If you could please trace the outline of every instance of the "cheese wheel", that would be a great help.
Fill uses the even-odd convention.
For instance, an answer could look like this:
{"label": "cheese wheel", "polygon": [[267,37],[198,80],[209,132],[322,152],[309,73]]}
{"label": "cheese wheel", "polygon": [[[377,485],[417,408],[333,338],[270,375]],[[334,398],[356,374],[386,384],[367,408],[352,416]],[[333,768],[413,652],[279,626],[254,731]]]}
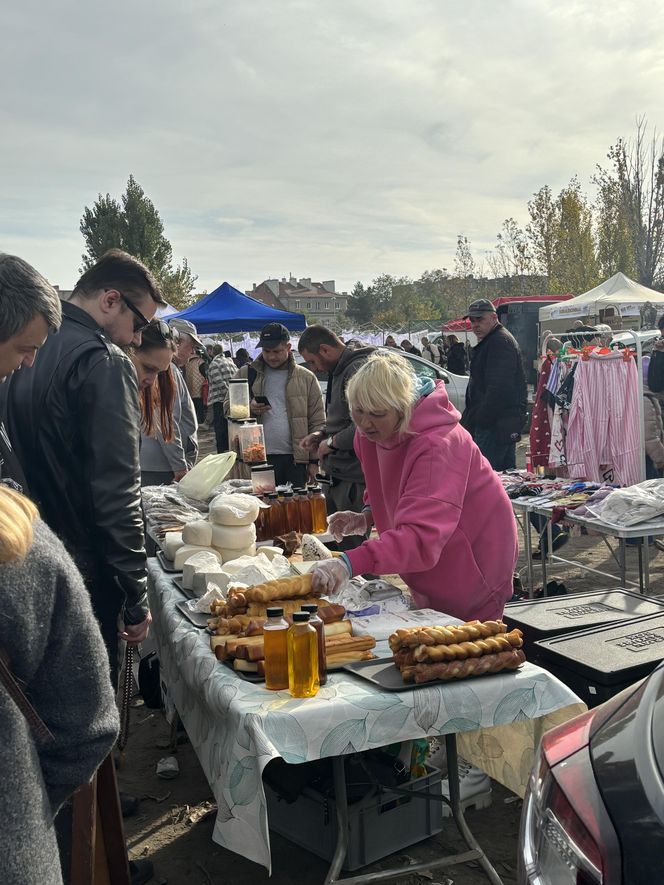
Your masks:
{"label": "cheese wheel", "polygon": [[256,553],[256,549],[254,544],[253,544],[242,550],[232,549],[217,548],[218,553],[221,557],[223,564],[236,560],[240,557],[246,556],[251,557],[255,557]]}
{"label": "cheese wheel", "polygon": [[240,550],[248,547],[255,543],[256,539],[256,529],[254,524],[239,526],[216,525],[212,526],[212,545],[214,548],[227,550],[228,549]]}
{"label": "cheese wheel", "polygon": [[207,550],[203,550],[193,554],[184,562],[183,567],[182,585],[186,589],[193,590],[193,579],[194,575],[197,571],[214,569],[219,567],[219,562],[216,553]]}
{"label": "cheese wheel", "polygon": [[161,544],[163,553],[168,560],[174,560],[177,551],[184,543],[181,532],[167,532],[164,537]]}
{"label": "cheese wheel", "polygon": [[192,587],[195,596],[200,597],[204,595],[207,591],[208,583],[211,582],[218,586],[221,591],[224,592],[230,579],[230,575],[222,570],[222,566],[218,564],[209,568],[205,568],[194,572],[193,576]]}
{"label": "cheese wheel", "polygon": [[206,520],[196,520],[186,524],[183,528],[182,533],[183,543],[206,547],[212,546],[212,525]]}
{"label": "cheese wheel", "polygon": [[209,519],[213,524],[228,526],[247,526],[252,524],[257,518],[260,508],[259,500],[252,495],[240,494],[231,495],[223,494],[215,497],[209,505]]}
{"label": "cheese wheel", "polygon": [[184,545],[178,549],[174,558],[174,568],[179,571],[183,570],[183,565],[190,556],[201,551],[213,553],[217,556],[218,561],[221,561],[221,558],[217,551],[212,548],[208,547],[193,545]]}

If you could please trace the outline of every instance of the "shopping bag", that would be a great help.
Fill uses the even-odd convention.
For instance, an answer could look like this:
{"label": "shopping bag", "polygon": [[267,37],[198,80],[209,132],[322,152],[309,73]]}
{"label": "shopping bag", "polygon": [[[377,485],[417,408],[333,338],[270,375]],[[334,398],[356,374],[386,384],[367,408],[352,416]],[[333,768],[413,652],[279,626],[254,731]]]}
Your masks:
{"label": "shopping bag", "polygon": [[234,465],[237,456],[232,451],[207,456],[194,466],[178,483],[178,490],[186,497],[205,502],[210,498],[216,486],[224,480]]}

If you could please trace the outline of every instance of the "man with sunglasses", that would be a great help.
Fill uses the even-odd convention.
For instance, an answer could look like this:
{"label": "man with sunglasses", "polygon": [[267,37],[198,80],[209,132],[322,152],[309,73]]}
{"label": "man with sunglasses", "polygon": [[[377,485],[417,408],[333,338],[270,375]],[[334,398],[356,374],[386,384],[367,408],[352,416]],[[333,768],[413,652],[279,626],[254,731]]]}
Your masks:
{"label": "man with sunglasses", "polygon": [[29,489],[45,521],[59,535],[84,576],[109,655],[112,679],[117,684],[118,637],[135,644],[145,640],[151,620],[146,595],[146,562],[140,492],[139,447],[140,419],[136,373],[130,360],[120,348],[132,344],[140,347],[142,334],[163,300],[155,280],[143,264],[120,250],[110,250],[80,277],[69,301],[62,305],[62,325],[58,334],[48,337],[33,367],[26,367],[13,378],[8,397],[8,430],[25,473]]}

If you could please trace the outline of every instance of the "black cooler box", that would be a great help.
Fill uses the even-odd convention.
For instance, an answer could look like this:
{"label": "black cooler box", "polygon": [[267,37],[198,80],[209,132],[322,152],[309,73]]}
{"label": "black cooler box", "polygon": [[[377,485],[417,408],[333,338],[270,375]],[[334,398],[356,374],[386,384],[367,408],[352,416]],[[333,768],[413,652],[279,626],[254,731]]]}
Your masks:
{"label": "black cooler box", "polygon": [[607,624],[620,624],[631,619],[660,613],[664,614],[664,601],[621,589],[608,589],[511,603],[506,605],[503,618],[509,629],[519,628],[523,632],[524,651],[531,662],[540,664],[540,650],[534,643],[541,640]]}
{"label": "black cooler box", "polygon": [[596,706],[648,675],[664,658],[664,613],[630,620],[618,625],[612,624],[538,641],[535,645],[539,658],[539,664],[557,677],[570,688],[590,707]]}

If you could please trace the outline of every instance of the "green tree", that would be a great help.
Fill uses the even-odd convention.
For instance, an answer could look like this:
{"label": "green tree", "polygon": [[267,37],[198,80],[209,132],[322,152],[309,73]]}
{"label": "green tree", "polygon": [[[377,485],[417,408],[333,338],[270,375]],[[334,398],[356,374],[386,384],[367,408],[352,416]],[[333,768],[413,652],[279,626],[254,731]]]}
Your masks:
{"label": "green tree", "polygon": [[528,202],[528,210],[530,218],[530,222],[526,227],[535,272],[547,279],[547,291],[551,292],[555,246],[559,221],[559,206],[554,200],[549,186],[545,185],[539,191],[535,193],[532,200]]}
{"label": "green tree", "polygon": [[91,208],[85,207],[80,223],[80,229],[86,245],[86,252],[82,257],[81,272],[93,265],[109,248],[120,248],[142,261],[156,277],[168,301],[181,310],[197,300],[193,293],[197,277],[191,270],[186,259],[179,265],[173,266],[172,246],[164,234],[163,223],[157,209],[131,174],[121,204],[107,193],[105,197],[100,194]]}
{"label": "green tree", "polygon": [[550,292],[562,294],[566,293],[581,294],[599,283],[599,275],[594,245],[592,210],[585,195],[581,191],[579,180],[575,176],[561,192],[557,201],[557,225],[552,268]]}
{"label": "green tree", "polygon": [[495,278],[502,278],[505,287],[510,294],[519,295],[537,294],[540,287],[539,281],[533,277],[535,266],[527,233],[521,229],[513,218],[508,218],[503,222],[502,229],[497,235],[497,244],[492,253],[487,255],[487,262]]}
{"label": "green tree", "polygon": [[346,314],[349,319],[358,325],[364,325],[375,321],[375,316],[377,312],[377,296],[370,285],[367,289],[359,280],[355,285],[349,297],[347,305]]}
{"label": "green tree", "polygon": [[639,276],[636,262],[629,220],[622,201],[620,184],[615,178],[600,167],[593,180],[597,187],[597,196],[595,205],[596,251],[599,270],[602,277],[607,278],[620,271],[632,278]]}

